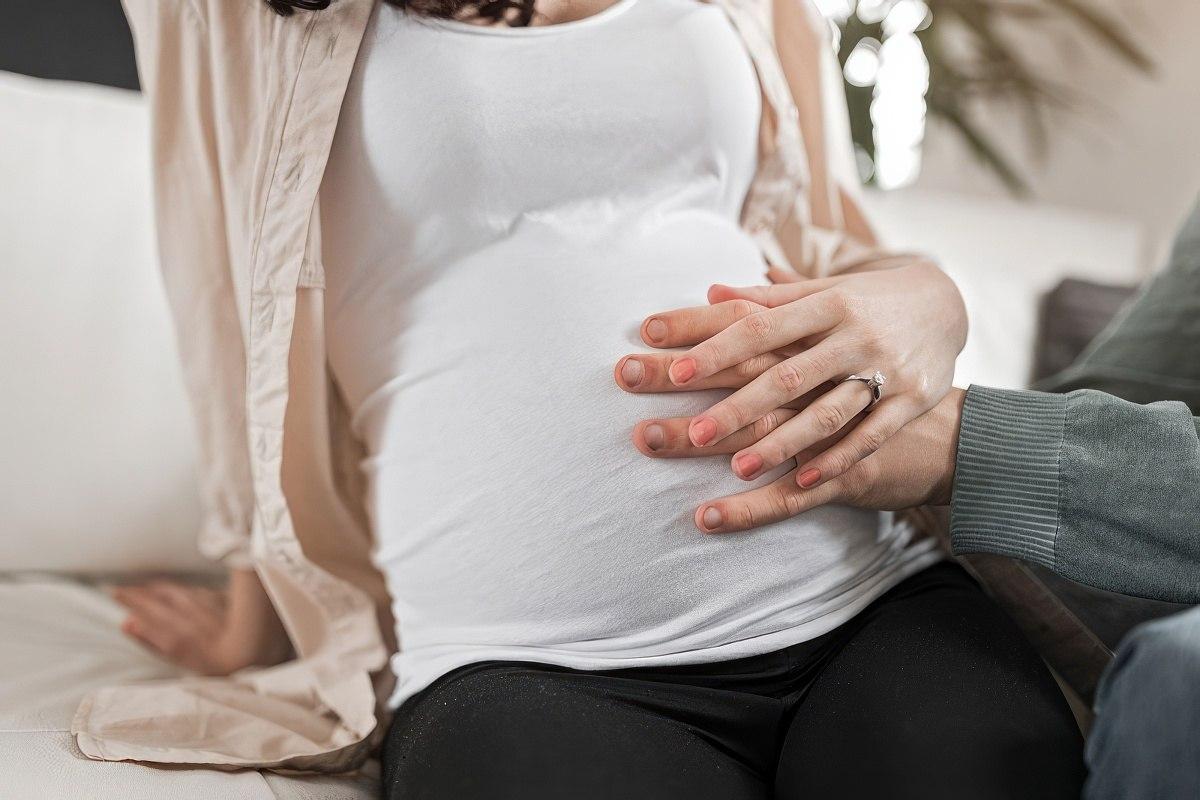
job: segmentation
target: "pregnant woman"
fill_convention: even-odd
[[[395,618],[394,688],[381,696],[394,715],[381,755],[388,798],[1067,797],[1078,793],[1080,741],[1069,711],[1041,663],[969,577],[893,516],[837,506],[789,516],[788,500],[941,399],[962,341],[961,305],[943,275],[925,263],[875,251],[848,186],[836,188],[841,127],[811,118],[829,97],[782,97],[779,64],[764,55],[766,29],[747,4],[668,0],[372,3],[341,101],[311,224],[321,232],[298,266],[301,289],[292,347],[292,430],[307,341],[323,341],[333,396],[347,423],[329,435],[362,443],[346,481],[362,480],[362,510]],[[279,538],[262,532],[251,570],[236,573],[228,601],[172,585],[124,589],[129,632],[184,664],[212,674],[280,660],[276,605],[300,659],[324,679],[349,664],[313,656],[354,631],[332,623],[321,636],[304,634],[329,595],[280,575],[306,557],[339,565],[336,542],[271,556]],[[288,319],[268,297],[294,292],[284,281],[260,289],[251,273],[247,318],[251,455],[273,440],[255,438],[256,372],[264,355],[254,347]],[[786,253],[797,271],[849,271],[853,277],[812,282],[810,303],[767,313],[717,283],[748,285],[788,277]],[[798,225],[789,244],[767,214],[783,186],[790,218],[841,218],[841,238]],[[302,526],[317,483],[292,474],[283,458],[289,514]],[[652,458],[670,436],[721,457],[677,460]],[[313,164],[301,161],[262,202],[286,202]],[[750,513],[756,529],[736,536],[709,536],[729,513]],[[304,47],[336,52],[339,31],[315,23]],[[253,24],[299,25],[340,11],[334,5]],[[806,60],[821,67],[819,27],[808,27]],[[781,0],[780,20],[812,19],[801,5]],[[239,19],[207,16],[201,22],[212,37]],[[293,101],[285,125],[318,126]],[[794,466],[841,437],[817,467]],[[740,499],[708,502],[737,491],[743,480],[758,486]],[[891,374],[883,387],[864,381],[876,368]],[[319,294],[319,325],[301,320]],[[256,485],[255,514],[273,522]],[[801,149],[779,153],[781,130]],[[677,312],[709,295],[707,311]],[[345,565],[328,569],[354,584]],[[262,241],[283,235],[266,223]]]

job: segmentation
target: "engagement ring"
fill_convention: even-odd
[[[872,394],[872,400],[868,407],[878,403],[882,396],[883,392],[883,387],[886,383],[887,379],[882,372],[876,370],[870,377],[866,377],[855,374],[848,376],[840,381],[843,383],[849,381],[860,381],[866,383]]]

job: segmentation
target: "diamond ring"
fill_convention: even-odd
[[[855,374],[850,375],[840,381],[842,383],[849,381],[859,381],[865,383],[872,393],[872,400],[868,407],[878,403],[882,396],[883,392],[883,388],[887,380],[882,372],[877,370],[869,377],[862,376]]]

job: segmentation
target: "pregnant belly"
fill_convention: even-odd
[[[860,578],[887,551],[876,514],[842,508],[825,509],[731,538],[705,536],[691,524],[698,503],[770,481],[786,467],[750,485],[732,476],[726,456],[671,461],[645,458],[630,443],[631,428],[642,418],[694,415],[726,392],[630,396],[614,384],[611,371],[622,354],[647,350],[637,333],[642,318],[656,311],[703,303],[711,282],[760,283],[764,267],[753,245],[734,227],[698,221],[635,237],[570,245],[541,237],[515,237],[454,264],[420,290],[388,299],[398,329],[370,347],[354,420],[371,453],[365,461],[379,564],[390,581],[407,649],[437,643],[520,644],[607,649],[677,647],[689,638],[700,646],[796,623]]]

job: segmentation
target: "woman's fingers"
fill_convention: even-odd
[[[220,630],[224,617],[224,608],[218,592],[201,587],[166,581],[154,581],[146,585],[147,590],[160,599],[184,619],[198,632],[216,634]]]
[[[114,599],[130,611],[120,628],[128,635],[172,662],[191,670],[207,674],[214,674],[210,652],[221,635],[221,623],[224,612],[220,604],[214,602],[209,589],[163,581],[153,581],[143,585],[117,587],[111,592]]]
[[[131,612],[131,617],[143,626],[165,627],[193,632],[208,633],[218,627],[224,612],[219,600],[214,601],[206,595],[220,595],[212,590],[164,581],[152,581],[146,584],[115,587],[112,592],[113,598]]]
[[[673,357],[665,354],[642,354],[626,356],[618,362],[614,371],[615,380],[622,389],[635,393],[656,393],[741,388],[784,359],[781,355],[771,353],[764,353],[705,378],[690,383],[685,387],[676,386],[667,375]]]
[[[781,408],[768,413],[752,424],[738,431],[713,447],[700,448],[693,445],[688,436],[691,417],[646,420],[635,426],[633,433],[634,445],[645,455],[657,458],[682,458],[730,454],[753,444],[796,416],[797,411]]]
[[[169,619],[173,614],[173,607],[157,593],[146,586],[128,586],[116,587],[112,592],[113,598],[133,614],[148,619],[159,621]]]
[[[766,275],[769,282],[773,284],[784,284],[800,282],[806,280],[806,277],[790,269],[771,264],[768,269]]]
[[[800,354],[782,361],[742,388],[693,419],[689,432],[692,443],[698,446],[711,446],[772,410],[780,407],[832,379],[843,370],[843,357],[835,336]]]
[[[846,277],[840,276],[806,280],[781,280],[795,274],[774,268],[767,274],[774,284],[744,287],[734,287],[716,283],[707,291],[710,303],[727,303],[739,300],[747,301],[763,307],[772,308],[807,297],[833,287],[844,281]]]
[[[797,482],[802,488],[811,489],[844,475],[865,459],[872,455],[903,427],[920,415],[919,411],[900,397],[882,400],[840,441],[799,466],[796,477]]]
[[[178,636],[181,627],[190,629],[188,622],[173,606],[157,593],[143,586],[119,587],[113,591],[113,597],[131,613],[122,624],[122,629],[128,634],[150,644],[157,649],[165,653],[169,652],[169,646]]]
[[[122,623],[122,631],[149,649],[169,658],[178,650],[178,638],[167,626],[153,623],[135,616],[131,616]]]
[[[649,346],[663,348],[691,346],[709,338],[740,319],[762,310],[763,306],[744,300],[731,301],[703,306],[679,309],[654,314],[644,320],[640,330],[641,339]]]
[[[709,502],[697,508],[693,521],[699,530],[706,533],[728,533],[748,530],[790,518],[819,505],[837,501],[841,483],[834,480],[810,490],[801,489],[796,482],[796,470],[792,470],[767,485]]]
[[[858,380],[838,384],[815,400],[794,417],[740,451],[731,460],[731,467],[738,476],[747,480],[753,479],[816,445],[835,436],[854,420],[871,402],[871,391]],[[741,438],[736,434],[719,443],[723,448],[726,442]]]
[[[676,386],[684,387],[694,380],[699,380],[758,355],[770,352],[810,336],[830,330],[842,321],[845,311],[839,296],[829,292],[823,292],[796,301],[783,307],[756,312],[742,318],[674,359],[668,371],[669,377]]]

